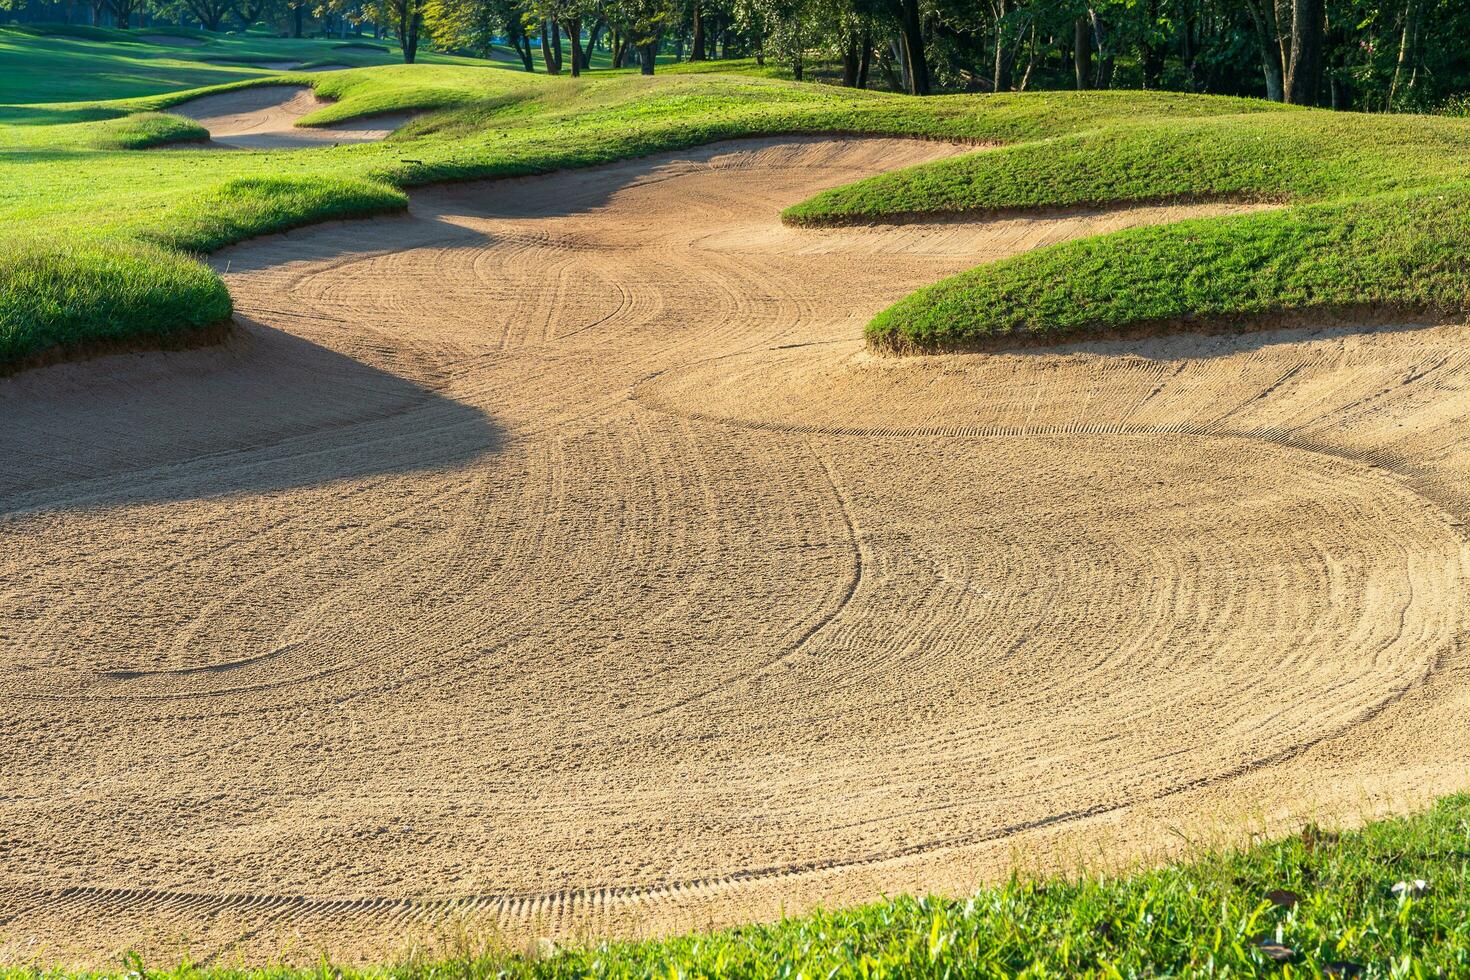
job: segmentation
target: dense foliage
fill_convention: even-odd
[[[360,38],[367,32],[412,63],[423,46],[515,63],[527,71],[579,74],[586,69],[640,66],[646,73],[669,61],[706,61],[751,57],[803,79],[810,76],[852,87],[874,87],[912,92],[1135,88],[1266,97],[1276,101],[1373,111],[1466,111],[1462,95],[1470,85],[1470,53],[1460,40],[1470,31],[1470,4],[1458,0],[231,0],[0,0],[0,21],[64,21],[73,25],[150,25],[150,29],[262,27],[284,33]]]

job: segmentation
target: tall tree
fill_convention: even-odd
[[[135,13],[140,13],[144,7],[145,0],[107,0],[108,6],[114,18],[115,26],[124,30],[132,28],[132,19]]]
[[[1323,38],[1325,29],[1323,0],[1292,0],[1291,40],[1289,61],[1285,83],[1285,102],[1298,105],[1313,105],[1317,103],[1321,80]]]
[[[921,96],[929,95],[932,90],[929,67],[925,51],[925,41],[919,0],[892,0],[900,31],[900,43],[908,94]]]
[[[235,7],[229,0],[182,0],[183,5],[200,23],[205,30],[213,32],[218,31],[223,20]],[[255,21],[254,17],[246,20],[242,14],[242,19],[247,27]]]
[[[397,36],[404,63],[411,64],[415,62],[424,22],[424,0],[384,0],[381,6],[381,12],[386,14],[386,22]]]
[[[625,43],[637,49],[641,73],[645,75],[655,74],[657,56],[663,35],[673,13],[671,0],[612,0],[607,7],[609,23],[615,25],[625,38]]]

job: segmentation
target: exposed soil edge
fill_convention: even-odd
[[[33,369],[121,354],[186,350],[221,344],[232,335],[234,328],[233,317],[210,325],[164,334],[148,334],[125,338],[104,339],[55,345],[13,361],[0,362],[0,378],[12,376]]]
[[[1374,328],[1397,325],[1423,328],[1464,319],[1466,310],[1399,306],[1388,304],[1353,304],[1274,311],[1243,316],[1183,317],[1143,321],[1123,327],[1084,327],[1050,333],[1015,333],[947,342],[925,343],[901,336],[867,334],[866,349],[878,355],[903,356],[1002,352],[1062,346],[1086,342],[1131,341],[1182,335],[1209,336],[1237,335],[1289,329]]]
[[[1073,216],[1082,213],[1109,213],[1144,207],[1199,206],[1230,204],[1285,207],[1295,203],[1282,196],[1243,194],[1185,194],[1157,196],[1124,200],[1086,201],[1062,205],[1045,205],[1030,207],[959,209],[939,209],[878,215],[821,215],[806,217],[781,212],[781,223],[789,227],[800,228],[884,227],[943,221],[984,221],[1023,218],[1052,218]]]

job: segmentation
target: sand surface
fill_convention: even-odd
[[[265,85],[197,98],[169,108],[167,112],[194,120],[209,130],[212,142],[224,145],[255,149],[274,149],[315,147],[340,143],[358,143],[382,140],[414,117],[415,113],[393,113],[346,121],[326,127],[297,127],[295,121],[330,103],[317,97],[311,88],[305,86]]]
[[[873,358],[861,348],[861,325],[887,303],[952,271],[1054,241],[1199,212],[1175,208],[877,229],[791,230],[778,210],[823,188],[953,151],[938,144],[875,140],[750,141],[576,173],[417,192],[409,216],[322,226],[250,242],[218,255],[243,323],[221,349],[116,357],[0,379],[0,785],[0,956],[97,961],[130,946],[154,961],[381,956],[458,930],[558,936],[694,928],[908,890],[961,891],[1004,869],[1012,855],[1083,845],[1142,854],[1190,820],[1356,813],[1465,785],[1470,758],[1465,515],[1470,512],[1470,337],[1464,327],[1302,331],[953,357]]]

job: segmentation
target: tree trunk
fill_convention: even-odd
[[[1285,82],[1285,96],[1288,103],[1298,105],[1316,105],[1320,85],[1323,36],[1325,27],[1323,0],[1293,0],[1290,61]]]
[[[1074,22],[1074,38],[1073,57],[1076,86],[1077,90],[1084,90],[1090,86],[1092,78],[1092,38],[1087,19],[1079,16]]]
[[[1402,82],[1405,68],[1410,59],[1411,42],[1414,36],[1418,5],[1417,0],[1406,0],[1405,9],[1395,66],[1389,89],[1387,109],[1392,110]]]
[[[994,0],[993,9],[995,17],[994,40],[994,57],[992,81],[992,92],[1010,91],[1012,85],[1012,69],[1014,61],[1014,52],[1009,51],[1006,43],[1004,19],[1009,12],[1009,0]]]
[[[417,0],[408,0],[401,23],[399,34],[400,40],[400,46],[405,64],[411,64],[415,62],[420,33],[422,26],[423,14]]]
[[[1038,57],[1037,34],[1034,22],[1031,27],[1028,48],[1028,55],[1026,67],[1017,86],[1017,91],[1022,92],[1026,91],[1037,63]]]
[[[552,33],[555,25],[551,22],[543,21],[541,26],[540,39],[544,65],[547,73],[551,75],[559,75],[561,69],[559,53],[554,51]],[[554,42],[559,44],[559,32]]]
[[[583,69],[589,69],[598,39],[606,24],[605,20],[599,18],[594,24],[589,34],[582,61]]]
[[[1256,33],[1268,100],[1279,102],[1284,101],[1284,71],[1272,0],[1253,0],[1247,5]]]
[[[571,62],[570,71],[573,78],[580,77],[582,65],[581,30],[581,17],[573,17],[568,21],[567,31],[571,49]]]
[[[298,39],[302,38],[304,30],[304,0],[293,9],[293,27],[292,36]]]
[[[924,96],[931,93],[929,72],[925,54],[921,20],[918,0],[901,0],[902,14],[901,24],[902,36],[902,50],[909,95]]]
[[[849,33],[842,51],[842,61],[843,71],[841,84],[845,87],[856,88],[859,65],[859,49],[860,39],[858,33],[854,31]]]
[[[1111,87],[1114,62],[1114,56],[1108,48],[1106,28],[1100,14],[1096,8],[1090,8],[1089,14],[1097,56],[1093,88],[1106,89]]]
[[[649,43],[640,46],[640,61],[641,75],[654,75],[657,54],[659,45],[658,40],[656,39]]]
[[[861,43],[861,51],[855,88],[867,89],[873,47],[873,43],[870,31],[865,31]]]
[[[702,6],[700,0],[694,0],[692,7],[692,32],[690,62],[705,61],[705,30],[702,12]]]

